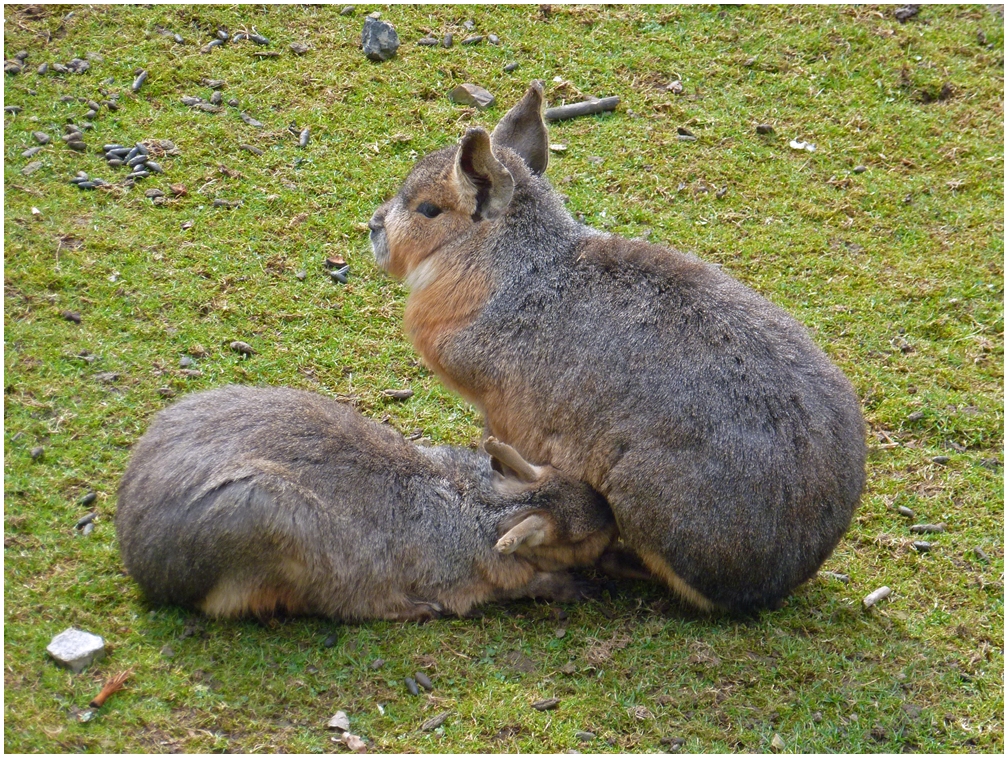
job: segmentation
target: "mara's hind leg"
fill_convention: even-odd
[[[637,551],[642,561],[653,574],[660,579],[675,593],[682,599],[701,611],[708,612],[719,610],[719,607],[697,591],[676,574],[662,556],[650,551]]]
[[[221,618],[236,617],[249,615],[264,619],[280,614],[301,615],[312,614],[315,610],[307,588],[307,569],[301,561],[286,556],[274,570],[264,571],[259,576],[224,576],[197,606],[207,615]]]
[[[410,621],[421,623],[440,618],[443,610],[442,606],[433,602],[421,601],[403,598],[402,602],[394,605],[383,611],[379,611],[376,616],[380,618],[392,621]]]
[[[640,557],[633,551],[622,544],[608,547],[596,562],[596,568],[610,578],[643,581],[657,581],[658,579],[644,564]]]
[[[523,598],[536,598],[553,602],[570,603],[601,596],[601,590],[598,584],[584,577],[563,571],[556,572],[537,572],[527,584],[511,589],[498,589],[493,599],[499,601]]]

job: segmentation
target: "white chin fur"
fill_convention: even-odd
[[[378,265],[384,269],[388,266],[390,256],[386,236],[384,232],[377,233],[372,231],[370,235],[370,239],[375,260]]]
[[[436,279],[437,273],[432,259],[428,258],[415,267],[405,278],[405,285],[412,291],[418,291],[424,288],[430,284]]]

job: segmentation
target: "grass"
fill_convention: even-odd
[[[1003,19],[984,7],[925,6],[917,18],[900,25],[889,7],[552,7],[380,7],[403,41],[397,59],[374,65],[357,48],[365,7],[344,18],[336,7],[45,6],[41,13],[6,5],[5,51],[29,51],[25,73],[5,77],[4,102],[24,109],[5,118],[4,739],[6,751],[328,751],[338,749],[323,725],[340,708],[374,751],[656,751],[768,751],[776,733],[790,752],[1003,752],[1003,210]],[[112,522],[117,481],[150,416],[177,396],[231,382],[296,386],[353,399],[360,411],[441,443],[472,444],[480,437],[480,418],[419,364],[400,327],[405,291],[375,268],[362,224],[425,152],[457,138],[468,124],[492,126],[534,77],[545,80],[550,101],[619,94],[617,113],[553,125],[550,177],[588,224],[668,243],[715,262],[797,316],[851,379],[863,402],[871,443],[868,487],[851,529],[823,569],[850,575],[849,584],[820,574],[782,608],[750,621],[695,616],[653,585],[612,583],[600,599],[564,608],[533,602],[487,607],[481,619],[341,626],[319,619],[213,623],[174,608],[149,608],[120,566]],[[98,115],[87,144],[169,138],[181,152],[134,190],[82,192],[66,181],[78,170],[118,182],[97,152],[73,153],[58,138],[67,119],[81,120],[87,98],[116,93],[121,107]],[[50,638],[72,624],[105,636],[112,654],[79,676],[57,668],[44,653]],[[182,95],[211,96],[201,79],[217,78],[265,128],[246,126],[232,107],[213,115],[184,107]],[[259,60],[249,42],[198,52],[220,25],[256,27],[282,55]],[[75,719],[109,676],[129,666],[135,672],[127,687],[86,724]],[[444,94],[463,80],[490,88],[499,103],[484,114],[452,105]],[[501,43],[428,49],[414,44],[427,31],[464,37],[467,19]],[[930,553],[916,553],[901,504],[923,522],[946,522]],[[37,76],[36,66],[96,54],[87,74]],[[99,518],[90,537],[74,533],[82,495],[94,490]],[[33,129],[52,134],[36,173],[22,175]],[[411,698],[401,680],[422,667],[435,682],[433,694]],[[322,266],[329,255],[344,255],[352,269],[348,285],[334,285]],[[188,193],[155,207],[142,190],[182,183]],[[884,583],[893,595],[869,612],[860,599]],[[405,403],[387,400],[380,390],[408,385],[416,394]],[[445,709],[453,713],[441,728],[422,733],[420,723]],[[313,130],[306,150],[286,130],[291,121]],[[245,360],[227,348],[232,339],[249,342],[257,353]],[[139,95],[129,89],[138,66],[151,73]],[[179,360],[194,355],[200,378],[181,375]],[[558,696],[560,708],[540,714],[529,703]],[[816,143],[815,154],[788,148],[793,137]],[[314,46],[303,58],[286,50],[297,39]],[[676,127],[690,128],[697,142],[678,141]],[[681,96],[663,89],[675,77],[684,82]],[[237,209],[213,207],[213,199],[240,200]],[[63,309],[82,313],[79,326],[60,317]],[[576,730],[598,735],[582,745]]]

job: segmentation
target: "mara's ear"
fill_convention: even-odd
[[[483,444],[484,450],[502,467],[512,472],[522,483],[532,483],[538,480],[544,472],[544,468],[529,463],[511,446],[501,442],[491,436],[486,439]]]
[[[523,544],[532,547],[541,545],[549,539],[550,531],[550,523],[543,515],[531,514],[523,519],[504,534],[497,542],[494,549],[498,552],[504,554],[512,554]]]
[[[507,112],[492,132],[491,141],[493,145],[508,147],[519,154],[534,174],[539,175],[544,173],[548,164],[549,156],[547,128],[543,119],[544,94],[542,82],[534,80],[520,101]]]
[[[469,209],[475,220],[484,219],[491,220],[501,215],[508,206],[514,191],[514,180],[510,173],[493,154],[489,135],[483,128],[470,128],[460,142],[454,170],[454,181],[462,204]]]

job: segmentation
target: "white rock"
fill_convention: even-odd
[[[348,732],[350,727],[348,715],[343,711],[339,709],[332,717],[327,724],[328,728],[337,730],[341,732]]]
[[[74,628],[70,628],[54,637],[47,647],[48,653],[54,658],[57,663],[70,669],[75,673],[79,673],[96,660],[103,658],[105,654],[105,643],[102,637]]]

